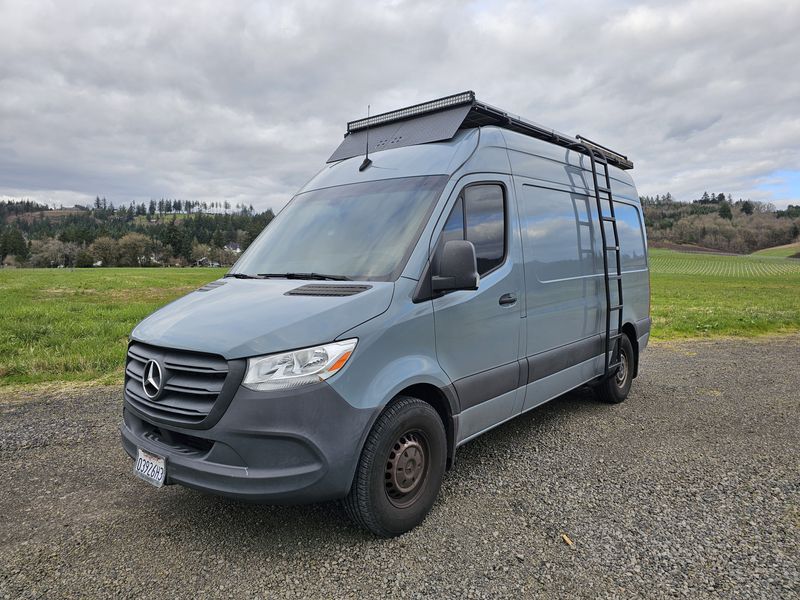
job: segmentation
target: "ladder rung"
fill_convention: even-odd
[[[611,189],[605,186],[599,186],[598,184],[597,189],[598,191],[606,193],[611,194]]]
[[[622,303],[617,305],[614,305],[610,306],[608,310],[611,311],[621,310],[623,307]]]
[[[604,216],[602,217],[601,217],[603,221],[614,222],[616,222],[616,218],[611,216]]]
[[[622,275],[620,274],[609,274],[608,277],[610,279],[622,279]]]
[[[606,246],[605,249],[607,251],[619,251],[620,249],[621,248],[617,245],[613,246]]]
[[[612,363],[608,365],[608,370],[614,369],[620,366],[621,366],[621,361],[617,361],[619,362]]]
[[[591,222],[587,221],[578,221],[578,224],[581,226],[591,226],[592,224]]]
[[[580,252],[590,254],[594,254],[594,250],[592,249],[581,249]]]
[[[609,341],[615,340],[620,338],[625,334],[621,333],[617,333],[609,336]]]

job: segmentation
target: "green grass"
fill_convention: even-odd
[[[800,253],[800,242],[795,242],[795,243],[764,249],[754,253],[755,256],[770,257],[788,257]]]
[[[653,340],[714,336],[751,336],[800,330],[800,261],[779,258],[755,256],[728,256],[686,253],[653,249],[650,253],[652,296]]]
[[[135,324],[155,309],[221,275],[226,269],[158,269],[117,268],[113,269],[0,269],[0,386],[58,381],[82,381],[115,382],[121,378],[128,335]]]
[[[135,324],[155,309],[221,275],[225,269],[121,269],[67,269],[0,270],[0,388],[10,389],[31,384],[67,382],[117,383],[121,380],[127,337]],[[760,256],[727,256],[685,253],[653,249],[651,253],[653,339],[659,340],[719,336],[751,336],[800,330],[800,261]]]

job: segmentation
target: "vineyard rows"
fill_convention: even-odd
[[[656,251],[651,253],[650,260],[650,267],[653,273],[699,275],[741,278],[787,276],[800,278],[800,260],[760,258],[752,256],[728,256],[675,253],[671,252]]]

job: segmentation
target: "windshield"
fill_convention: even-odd
[[[391,281],[398,277],[420,234],[447,180],[447,176],[424,176],[357,183],[306,192],[296,195],[245,252],[233,268],[232,273],[253,275],[266,274],[323,274],[350,279]]]

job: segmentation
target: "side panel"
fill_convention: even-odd
[[[520,212],[525,262],[528,356],[578,341],[600,333],[604,316],[604,288],[602,272],[601,245],[595,205],[588,195],[532,185],[520,178],[517,186],[520,203]]]

